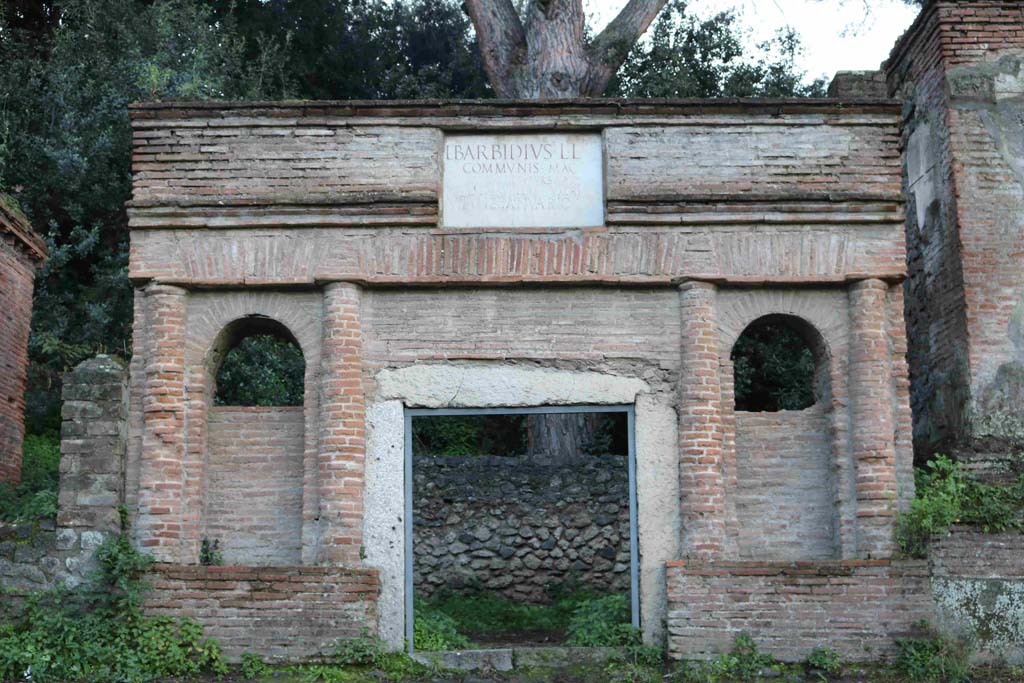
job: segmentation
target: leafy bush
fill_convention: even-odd
[[[418,612],[415,617],[414,628],[414,646],[416,650],[427,651],[436,651],[462,649],[469,646],[470,640],[458,632],[458,624],[452,617],[438,610],[427,609]]]
[[[143,616],[141,607],[145,586],[138,576],[150,565],[150,560],[132,548],[126,534],[109,537],[97,550],[98,570],[90,583],[76,590],[55,590],[31,596],[0,625],[0,680],[30,678],[34,681],[111,681],[133,683],[164,677],[190,676],[205,671],[223,673],[228,671],[217,642],[202,638],[202,627],[193,621]]]
[[[29,434],[24,438],[21,481],[18,485],[0,484],[0,521],[24,521],[54,517],[57,511],[57,494],[59,482],[60,441],[56,435],[39,435]]]
[[[1024,479],[1013,487],[997,487],[985,485],[966,474],[957,463],[940,454],[925,467],[915,472],[917,496],[911,503],[910,508],[899,516],[896,527],[896,539],[902,551],[913,557],[925,557],[932,534],[947,532],[953,524],[960,523],[976,525],[986,532],[1020,528],[1019,512],[1024,505]]]
[[[568,636],[567,643],[572,646],[587,647],[614,647],[631,645],[640,643],[639,631],[630,624],[630,602],[628,596],[621,594],[613,594],[582,601],[573,613],[567,629]]]
[[[747,633],[741,633],[736,637],[732,650],[728,653],[720,655],[715,659],[707,662],[685,662],[680,672],[680,679],[686,683],[718,683],[722,681],[749,681],[758,679],[762,671],[766,669],[778,670],[781,666],[769,655],[760,652],[752,638]]]
[[[893,665],[894,670],[903,680],[927,683],[963,683],[969,680],[969,669],[970,648],[968,643],[953,641],[942,637],[928,629],[930,633],[927,637],[898,639],[898,653]]]
[[[241,656],[241,672],[243,676],[248,679],[257,679],[268,675],[272,670],[263,660],[261,656],[256,653],[250,652],[244,652]]]
[[[838,652],[832,648],[824,647],[818,647],[813,650],[807,658],[806,663],[807,667],[818,672],[818,675],[824,680],[824,674],[839,674],[842,670],[842,661]]]
[[[368,629],[364,628],[359,637],[339,640],[336,645],[333,659],[340,664],[352,666],[378,666],[387,652],[386,644],[378,638],[371,635]]]

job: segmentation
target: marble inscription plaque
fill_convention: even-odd
[[[601,139],[600,134],[508,134],[446,135],[443,157],[442,220],[445,227],[503,228],[560,227],[590,227],[604,225],[604,202]]]

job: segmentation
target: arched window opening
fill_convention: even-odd
[[[815,404],[823,396],[823,382],[827,381],[820,371],[823,344],[817,332],[802,320],[789,316],[774,315],[761,318],[749,325],[736,342],[731,353],[734,371],[735,407],[737,411],[754,412],[775,412],[785,410],[803,410]]]
[[[260,566],[291,566],[301,562],[303,486],[305,437],[304,390],[305,358],[293,334],[283,324],[263,316],[246,316],[227,325],[216,340],[207,358],[207,375],[213,400],[206,416],[206,458],[203,473],[202,549],[199,562]]]
[[[216,373],[215,405],[234,406],[299,406],[303,405],[305,364],[303,353],[294,339],[283,326],[262,318],[253,326],[246,325],[240,334],[229,335],[230,344]]]

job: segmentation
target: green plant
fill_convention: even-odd
[[[136,551],[127,540],[126,513],[121,509],[123,533],[108,537],[95,553],[99,567],[84,587],[74,590],[55,590],[29,596],[21,606],[10,611],[6,620],[0,623],[0,680],[30,678],[34,681],[106,681],[138,683],[164,677],[189,677],[204,671],[219,674],[228,672],[218,642],[203,638],[201,626],[193,621],[147,616],[140,610],[146,586],[140,575],[150,564],[150,559]]]
[[[484,591],[456,592],[440,592],[429,599],[417,601],[417,609],[440,612],[454,619],[458,631],[469,636],[500,636],[511,632],[532,631],[560,632],[566,630],[573,613],[582,602],[592,598],[592,594],[573,586],[556,586],[548,591],[553,601],[549,604],[528,604],[514,601],[500,594]]]
[[[733,647],[729,653],[725,653],[710,661],[702,662],[684,662],[678,673],[681,680],[685,683],[719,683],[723,681],[749,681],[757,679],[764,669],[780,670],[781,666],[769,655],[760,652],[752,638],[747,633],[740,633],[735,639]]]
[[[209,539],[204,537],[201,542],[199,557],[199,564],[205,566],[219,566],[223,564],[223,555],[219,545],[219,540],[215,539],[211,542]]]
[[[470,643],[469,639],[459,633],[457,623],[453,618],[441,611],[430,609],[425,609],[417,612],[414,625],[414,648],[423,651],[435,651],[450,650],[466,648]]]
[[[923,624],[928,634],[924,637],[899,639],[897,642],[898,652],[893,664],[894,672],[909,681],[928,683],[963,683],[969,679],[971,647],[967,641],[957,641],[942,637]]]
[[[349,683],[358,679],[357,674],[337,665],[313,665],[302,670],[302,681],[305,683]]]
[[[621,594],[613,594],[581,602],[573,613],[567,629],[567,644],[581,647],[624,646],[640,643],[639,631],[630,624],[630,604],[628,596]]]
[[[241,672],[244,678],[249,679],[258,679],[268,675],[272,670],[263,660],[261,656],[256,653],[250,652],[244,652],[241,656]]]
[[[817,647],[811,651],[806,660],[806,666],[817,673],[820,680],[827,680],[827,675],[832,674],[839,674],[842,670],[842,661],[838,652],[832,648],[824,647]]]
[[[59,481],[60,440],[56,435],[41,435],[29,434],[24,438],[21,478],[19,485],[0,484],[0,521],[27,521],[55,517],[57,510],[57,493]]]
[[[960,523],[976,525],[986,532],[1022,527],[1019,516],[1024,503],[1024,478],[1013,487],[988,486],[968,476],[956,462],[940,454],[915,474],[917,493],[908,510],[899,515],[896,526],[896,539],[902,551],[912,557],[926,557],[930,539],[934,534],[946,532],[953,524]]]
[[[382,640],[371,635],[368,629],[364,628],[358,637],[354,638],[341,639],[336,643],[332,658],[339,664],[353,666],[378,666],[387,652],[387,646]]]

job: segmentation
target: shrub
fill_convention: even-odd
[[[205,671],[224,674],[227,670],[217,642],[202,638],[202,627],[191,620],[174,620],[167,617],[147,617],[140,611],[145,586],[138,577],[151,561],[133,549],[124,533],[107,539],[97,550],[98,570],[85,587],[73,591],[61,589],[33,595],[0,626],[0,680],[29,678],[34,681],[108,681],[134,683],[165,677],[189,676]]]
[[[414,646],[416,650],[425,651],[435,651],[450,650],[466,648],[471,642],[459,632],[457,622],[450,616],[440,611],[432,609],[424,609],[416,612],[414,626]]]
[[[969,680],[969,668],[970,648],[968,643],[955,641],[944,638],[928,629],[929,635],[921,638],[905,638],[897,641],[898,653],[893,665],[894,671],[905,680],[926,683],[963,683]]]
[[[818,672],[819,677],[824,680],[826,674],[839,674],[842,670],[842,661],[838,652],[832,648],[824,647],[818,647],[811,651],[806,661],[807,667]]]
[[[271,668],[265,663],[260,655],[252,652],[244,652],[241,656],[241,672],[244,678],[249,679],[256,679],[261,678],[267,675],[271,672]]]
[[[628,596],[620,594],[614,594],[582,601],[573,613],[568,625],[567,634],[567,644],[581,647],[624,646],[640,643],[639,631],[630,624],[630,604]]]
[[[37,435],[29,434],[24,438],[21,480],[18,485],[0,484],[0,520],[9,521],[26,521],[44,518],[55,517],[57,510],[57,493],[59,482],[60,443],[57,435]]]
[[[778,670],[780,666],[771,656],[760,652],[752,638],[747,633],[741,633],[736,637],[732,650],[728,653],[720,655],[715,659],[707,662],[685,662],[678,676],[686,683],[717,683],[730,680],[747,681],[758,679],[762,671],[766,669]]]
[[[900,514],[896,527],[896,539],[902,551],[911,557],[925,557],[932,535],[946,532],[954,523],[975,524],[986,532],[1020,528],[1019,513],[1024,504],[1024,478],[1013,487],[995,487],[986,485],[968,476],[957,463],[940,454],[915,474],[917,495],[906,512]]]

